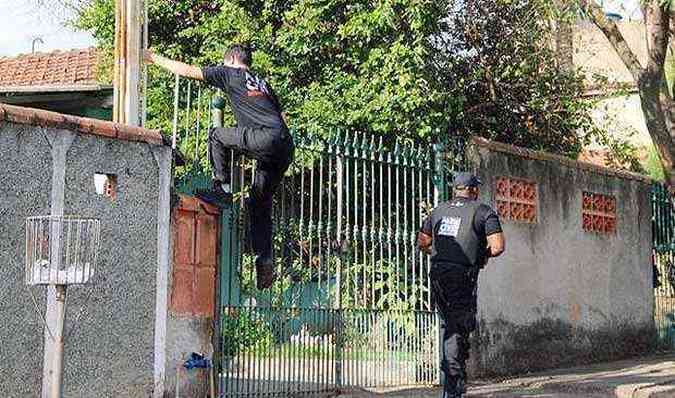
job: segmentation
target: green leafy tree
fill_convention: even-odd
[[[453,102],[446,87],[439,85],[429,64],[434,49],[428,45],[429,38],[439,33],[438,21],[444,13],[445,2],[409,0],[373,2],[365,1],[304,1],[152,0],[149,6],[151,43],[160,53],[201,65],[219,63],[225,50],[231,43],[246,42],[254,48],[254,66],[267,76],[284,104],[293,127],[313,133],[321,133],[332,127],[336,127],[409,137],[429,137],[433,131],[447,124],[446,117]],[[94,0],[77,22],[79,27],[90,31],[108,48],[112,45],[113,34],[110,22],[114,14],[113,0]],[[171,98],[170,92],[164,91],[164,97]]]
[[[550,21],[556,17],[547,1],[531,0],[496,1],[490,0],[477,0],[473,1],[455,0],[452,13],[448,20],[447,32],[438,42],[440,61],[448,71],[444,76],[453,88],[453,94],[464,99],[462,109],[451,121],[452,128],[467,135],[479,134],[488,138],[525,147],[550,151],[576,157],[587,142],[600,133],[589,115],[594,103],[579,97],[583,90],[583,80],[580,72],[562,65],[563,58],[555,51]]]
[[[549,11],[542,0],[477,0],[469,2],[457,0],[283,0],[149,0],[151,46],[165,55],[200,65],[219,63],[224,50],[232,43],[247,42],[254,47],[254,67],[267,76],[284,104],[292,126],[308,134],[323,134],[332,127],[419,140],[430,140],[446,134],[478,135],[523,146],[576,156],[584,143],[594,132],[588,112],[592,106],[580,98],[582,84],[581,75],[558,67],[555,54],[550,48]],[[92,32],[105,48],[111,48],[113,37],[113,0],[91,0],[78,19],[77,26]],[[149,117],[151,126],[167,129],[171,122],[171,78],[152,68]]]

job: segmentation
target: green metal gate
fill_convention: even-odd
[[[274,248],[279,279],[270,291],[256,291],[253,258],[246,241],[246,216],[243,211],[243,195],[229,210],[227,251],[230,255],[221,272],[222,334],[222,392],[224,397],[247,396],[281,396],[328,393],[353,388],[436,384],[438,375],[438,322],[431,305],[428,275],[428,258],[415,248],[415,237],[424,216],[445,193],[436,187],[446,187],[446,165],[457,161],[446,148],[406,144],[401,141],[388,143],[365,134],[332,131],[323,138],[307,138],[295,133],[296,161],[275,199],[275,237]],[[245,192],[255,172],[254,164],[241,159],[233,168],[235,192]]]
[[[664,348],[675,349],[675,212],[672,205],[672,199],[666,187],[659,184],[653,186],[652,197],[653,253],[655,289],[655,319],[659,341]]]

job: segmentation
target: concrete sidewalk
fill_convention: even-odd
[[[675,354],[669,354],[582,367],[548,372],[494,382],[480,382],[472,384],[469,389],[468,397],[482,397],[513,398],[517,397],[546,398],[656,398],[675,397]],[[440,389],[409,389],[370,391],[363,391],[342,395],[340,397],[357,398],[383,397],[390,398],[418,397],[423,398],[435,398],[439,396]]]

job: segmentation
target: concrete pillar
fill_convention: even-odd
[[[171,208],[170,199],[172,182],[171,178],[172,154],[168,148],[162,146],[151,149],[158,168],[159,182],[158,205],[158,238],[157,242],[158,250],[156,281],[156,300],[154,346],[154,381],[153,398],[163,398],[166,390],[167,358],[167,332],[169,288],[169,277],[171,270],[171,222],[170,218]]]

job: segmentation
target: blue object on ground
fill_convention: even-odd
[[[211,367],[211,361],[200,354],[193,352],[188,360],[186,360],[183,366],[189,370],[195,368],[199,368],[206,369]]]

